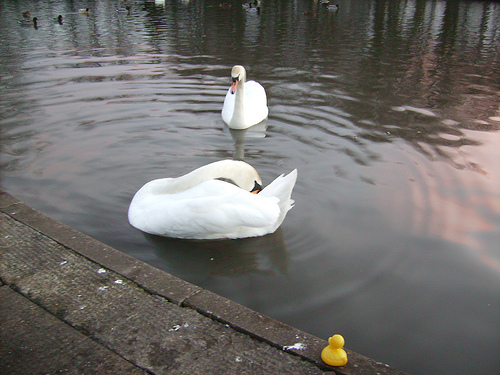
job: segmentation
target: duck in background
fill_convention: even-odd
[[[260,0],[256,0],[253,2],[251,2],[243,4],[242,8],[249,12],[256,12],[259,14],[260,14],[261,8],[261,2]]]
[[[330,4],[330,0],[321,0],[320,2],[326,9],[334,11],[339,10],[339,4]]]
[[[128,14],[126,15],[131,15],[131,7],[130,5],[126,5],[125,8],[116,9],[116,11],[122,13],[126,12]]]
[[[34,29],[38,29],[38,21],[37,17],[33,17],[33,19],[28,19],[20,20],[19,23],[21,26],[26,27],[31,27],[31,25]]]

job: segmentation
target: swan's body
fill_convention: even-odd
[[[297,176],[296,169],[286,176],[281,175],[256,195],[251,192],[256,187],[261,188],[261,180],[255,169],[244,161],[224,160],[206,165],[178,178],[165,178],[151,181],[145,185],[135,194],[129,207],[128,216],[131,225],[147,233],[168,237],[196,239],[242,238],[260,236],[276,231],[283,221],[289,209],[294,205],[290,198]]]
[[[268,116],[267,98],[264,88],[258,83],[254,81],[246,81],[246,72],[243,66],[237,65],[232,68],[231,75],[233,83],[226,94],[222,110],[222,119],[231,129],[245,129],[261,122]]]

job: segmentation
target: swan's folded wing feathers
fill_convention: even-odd
[[[267,196],[276,196],[281,198],[279,199],[289,199],[297,178],[297,169],[295,169],[286,175],[282,174],[275,179],[260,192],[260,195]]]
[[[242,191],[242,194],[220,197],[212,197],[194,200],[189,201],[188,214],[196,224],[206,229],[208,233],[213,232],[222,233],[235,231],[239,227],[243,226],[250,227],[265,227],[273,224],[277,220],[279,213],[278,199],[273,197],[261,197],[257,195]]]
[[[257,82],[252,80],[253,81],[247,81],[246,84],[247,94],[249,98],[257,104],[266,106],[267,104],[267,96],[264,88],[261,84]]]
[[[166,236],[186,238],[206,238],[210,236],[216,237],[220,234],[226,234],[237,233],[241,227],[260,228],[271,226],[277,221],[280,214],[280,209],[278,205],[279,199],[275,197],[267,197],[249,193],[234,185],[221,181],[212,180],[203,183],[188,191],[163,199],[152,201],[148,198],[141,207],[135,206],[133,211],[138,214],[136,219],[133,215],[129,215],[130,224],[148,233]]]

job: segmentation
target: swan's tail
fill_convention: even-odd
[[[294,206],[294,202],[291,198],[292,191],[296,182],[297,176],[297,170],[295,169],[287,175],[280,175],[260,192],[259,195],[275,197],[279,198],[280,215],[275,230],[279,227],[283,221],[285,217],[287,212]]]

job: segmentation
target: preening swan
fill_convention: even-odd
[[[250,165],[242,161],[224,160],[205,165],[179,178],[164,178],[151,181],[142,187],[134,196],[129,207],[128,218],[131,225],[147,233],[169,237],[191,239],[201,239],[240,238],[260,236],[274,232],[282,223],[287,213],[293,205],[291,194],[297,178],[297,170],[278,177],[266,187],[262,189],[262,181],[256,170]]]
[[[222,119],[231,129],[245,129],[262,121],[268,116],[267,98],[264,87],[255,81],[246,81],[246,71],[243,66],[237,65],[232,68],[231,75],[232,85],[226,94],[222,110]]]

